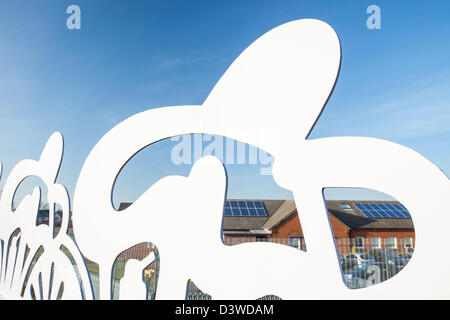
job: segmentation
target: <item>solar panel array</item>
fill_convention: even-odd
[[[404,219],[407,218],[411,218],[411,216],[407,209],[403,205],[396,203],[353,203],[366,217],[371,218],[400,218]]]
[[[224,216],[246,216],[263,217],[267,216],[265,209],[263,205],[262,201],[233,201],[227,200],[225,203],[225,209]]]

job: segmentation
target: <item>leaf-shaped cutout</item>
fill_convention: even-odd
[[[117,257],[113,267],[113,299],[130,300],[154,299],[158,280],[159,268],[159,254],[155,245],[149,242],[144,242],[135,245],[124,251]]]
[[[348,288],[353,289],[365,288],[386,281],[400,273],[406,266],[413,255],[415,242],[415,232],[413,220],[407,209],[399,202],[385,194],[365,189],[330,188],[326,190],[336,199],[336,194],[341,194],[348,199],[352,196],[360,199],[365,196],[369,199],[380,199],[378,200],[327,200],[326,202],[329,214],[329,218],[335,240],[336,247],[344,281]]]

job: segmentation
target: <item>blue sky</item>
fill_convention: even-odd
[[[65,140],[65,154],[58,181],[67,187],[71,197],[84,160],[97,141],[112,127],[133,114],[152,108],[171,105],[201,104],[226,69],[245,48],[264,33],[281,24],[295,19],[312,18],[324,20],[336,30],[341,42],[343,56],[340,74],[333,94],[309,139],[332,136],[364,136],[381,138],[400,143],[418,151],[450,175],[450,22],[448,18],[450,2],[443,0],[429,4],[423,1],[263,1],[176,1],[122,0],[48,1],[0,0],[0,161],[5,165],[0,190],[13,166],[24,158],[37,159],[48,137],[55,131],[63,132]],[[158,179],[170,174],[186,174],[191,166],[170,164],[170,151],[177,142],[165,141],[147,148],[131,160],[119,177],[114,194],[115,203],[134,200]],[[275,185],[271,176],[259,176],[259,167],[254,165],[231,165],[227,167],[229,178],[229,198],[290,198],[291,194]],[[81,7],[81,30],[67,30],[66,25],[66,8],[73,3]],[[366,8],[373,3],[381,8],[381,30],[369,30],[366,26]],[[337,191],[326,193],[331,198],[376,198],[381,196],[353,190],[346,193]]]

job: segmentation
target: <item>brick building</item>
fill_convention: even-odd
[[[415,238],[413,222],[405,208],[395,201],[362,201],[340,200],[327,200],[326,204],[338,251],[344,255],[350,252],[366,252],[372,249],[382,249],[386,248],[400,254],[413,251]],[[304,236],[294,200],[259,200],[251,199],[233,200],[229,199],[225,203],[223,225],[223,234],[224,244],[233,245],[245,242],[274,242],[291,246],[303,250],[307,250],[307,240]],[[139,256],[147,254],[155,248],[141,244],[132,249],[140,252]],[[125,209],[131,203],[121,203],[119,210]]]
[[[396,201],[370,201],[326,200],[330,221],[336,241],[339,252],[360,251],[368,251],[372,249],[388,249],[400,253],[413,252],[415,236],[412,218],[404,207]],[[259,200],[265,206],[266,217],[240,216],[224,216],[223,228],[224,242],[231,245],[249,241],[267,241],[285,244],[306,250],[307,241],[304,237],[294,200]],[[256,200],[230,200],[229,202],[253,202]]]

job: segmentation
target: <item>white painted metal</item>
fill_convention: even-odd
[[[61,298],[68,299],[93,298],[89,276],[83,259],[75,243],[67,234],[70,210],[69,198],[66,189],[61,185],[55,183],[56,177],[59,170],[63,149],[63,139],[59,133],[55,133],[50,138],[43,151],[39,161],[27,160],[22,161],[14,167],[7,180],[0,201],[0,238],[3,242],[0,258],[0,294],[9,299],[32,298],[31,291],[32,287],[37,299],[54,299],[58,297],[59,287],[63,282],[64,290]],[[29,176],[36,176],[40,178],[48,189],[47,198],[49,205],[49,225],[42,225],[36,226],[36,220],[41,198],[41,190],[37,186],[31,195],[27,195],[14,211],[12,207],[14,195],[21,182]],[[59,204],[63,210],[61,229],[55,237],[53,220],[55,204]],[[79,270],[79,278],[67,255],[61,251],[61,246],[71,253]],[[44,249],[36,263],[32,262],[34,257],[39,251],[39,247]],[[22,287],[26,289],[22,295]]]

